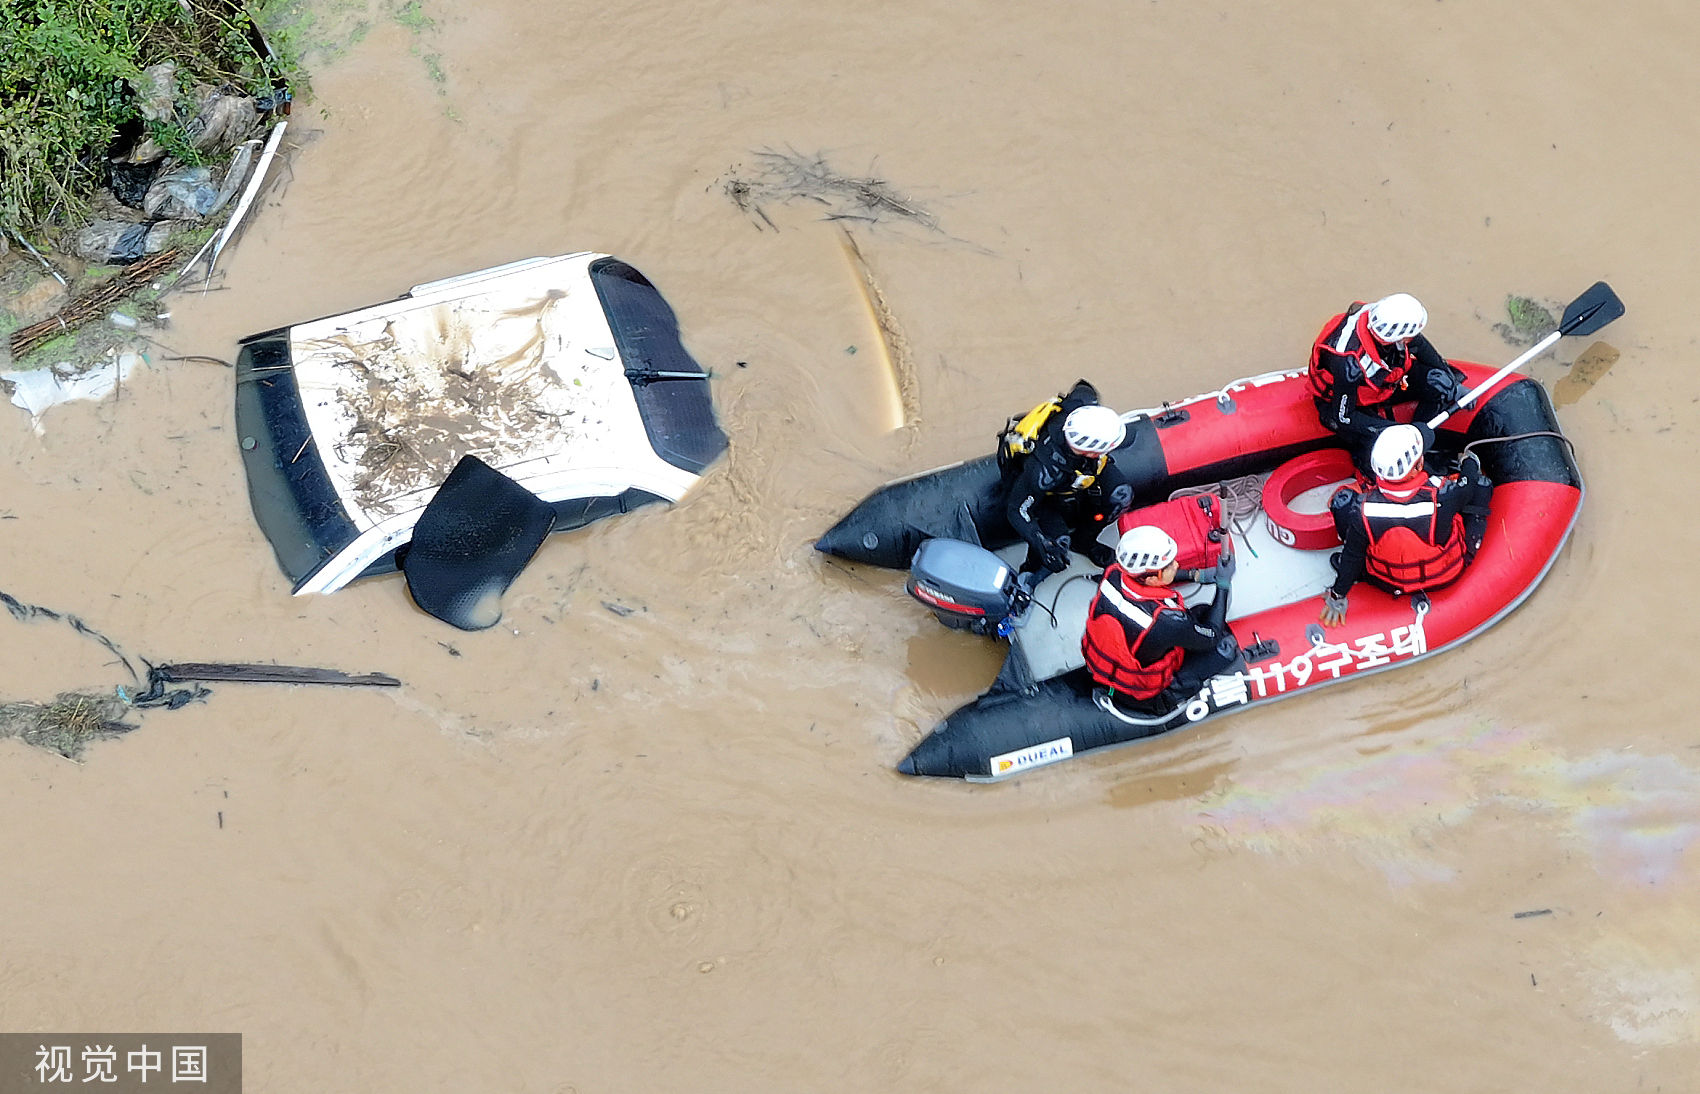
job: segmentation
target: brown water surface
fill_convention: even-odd
[[[1693,210],[1700,207],[1700,10],[1675,2],[1190,4],[1163,2],[450,4],[425,0],[418,30],[389,18],[324,70],[294,115],[285,177],[225,261],[222,292],[174,297],[172,327],[117,399],[50,410],[37,437],[20,410],[0,414],[0,590],[69,613],[151,661],[248,660],[390,672],[396,691],[231,685],[70,761],[1,741],[0,1029],[242,1031],[250,1091],[1679,1091],[1700,1075],[1700,744],[1687,695],[1697,614],[1693,461],[1700,380],[1693,301]],[[986,686],[996,658],[907,601],[898,575],[826,562],[811,539],[886,479],[985,451],[1002,419],[1085,374],[1119,407],[1143,406],[1300,361],[1321,322],[1350,301],[1404,289],[1425,300],[1443,353],[1493,363],[1516,355],[1494,330],[1510,293],[1561,304],[1603,277],[1629,305],[1623,320],[1528,367],[1551,387],[1594,339],[1605,343],[1562,392],[1589,495],[1572,541],[1534,598],[1470,646],[1411,668],[994,786],[903,780],[891,767],[936,719]],[[507,594],[499,627],[465,635],[416,612],[395,577],[295,600],[251,516],[233,434],[229,371],[167,354],[233,357],[239,336],[388,299],[413,284],[520,258],[585,249],[619,254],[661,286],[713,383],[732,451],[688,500],[551,539]],[[817,155],[846,176],[875,176],[933,219],[832,220],[816,201],[739,210],[726,183],[760,176],[764,151]],[[0,700],[127,682],[109,653],[64,626],[0,619]],[[878,288],[915,374],[912,427],[890,433],[893,391],[845,227]]]

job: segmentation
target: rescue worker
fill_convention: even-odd
[[[1320,621],[1329,628],[1345,621],[1348,590],[1360,579],[1392,593],[1408,593],[1441,587],[1457,579],[1474,557],[1485,533],[1492,484],[1481,472],[1479,460],[1468,451],[1461,459],[1459,472],[1442,478],[1424,471],[1424,437],[1415,425],[1396,425],[1382,431],[1371,450],[1375,484],[1342,488],[1331,500],[1330,509],[1343,545],[1336,558],[1337,578],[1325,595]]]
[[[1410,294],[1397,293],[1368,304],[1360,302],[1328,321],[1313,344],[1309,366],[1309,379],[1322,424],[1345,441],[1360,472],[1369,472],[1369,454],[1376,435],[1393,423],[1394,406],[1415,402],[1414,419],[1425,423],[1464,393],[1463,375],[1448,364],[1422,333],[1428,320],[1425,307]],[[1425,443],[1432,445],[1434,436],[1424,423]]]
[[[1067,393],[1044,403],[1008,426],[999,443],[999,460],[1008,488],[1005,513],[1012,528],[1029,546],[1020,573],[1030,589],[1043,575],[1040,571],[1061,572],[1070,565],[1070,549],[1079,550],[1101,567],[1113,559],[1113,547],[1098,542],[1099,534],[1133,503],[1132,486],[1109,454],[1126,439],[1126,429],[1119,414],[1098,402],[1097,391],[1082,379]]]
[[[1160,698],[1170,709],[1196,692],[1210,677],[1243,664],[1238,644],[1226,622],[1234,560],[1225,550],[1214,570],[1180,572],[1176,562],[1177,544],[1163,528],[1141,524],[1122,534],[1115,551],[1115,561],[1106,571],[1089,609],[1082,649],[1091,678],[1121,697],[1144,700]],[[1172,585],[1182,579],[1212,581],[1217,588],[1212,602],[1188,608]]]

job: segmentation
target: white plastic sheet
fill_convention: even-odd
[[[12,386],[11,403],[30,412],[32,429],[37,434],[44,433],[40,418],[48,408],[73,400],[99,400],[112,393],[138,367],[145,363],[144,357],[136,353],[126,353],[107,359],[90,369],[76,373],[61,373],[53,367],[0,373],[0,379]]]

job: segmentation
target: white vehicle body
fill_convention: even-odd
[[[475,456],[558,509],[557,529],[572,528],[643,502],[681,500],[726,443],[713,421],[705,375],[680,345],[670,310],[643,276],[610,256],[584,252],[522,261],[415,287],[397,300],[247,338],[238,366],[238,423],[256,512],[298,594],[331,592],[366,574],[394,569],[393,559],[439,486],[462,457]]]

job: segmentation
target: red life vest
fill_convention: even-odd
[[[1462,517],[1455,513],[1448,527],[1438,525],[1440,479],[1432,475],[1410,495],[1385,493],[1379,485],[1366,491],[1362,498],[1362,519],[1369,541],[1365,562],[1365,572],[1385,584],[1406,593],[1443,586],[1459,578],[1465,566],[1465,538]]]
[[[1309,368],[1309,380],[1314,396],[1329,402],[1337,396],[1334,363],[1345,362],[1361,377],[1356,386],[1357,402],[1366,407],[1384,403],[1398,394],[1411,367],[1411,355],[1402,349],[1396,350],[1377,341],[1369,331],[1369,308],[1359,301],[1347,312],[1334,316],[1324,327],[1313,345]]]
[[[1082,646],[1087,667],[1096,681],[1139,700],[1152,698],[1162,691],[1173,679],[1184,658],[1184,649],[1176,645],[1149,665],[1141,664],[1136,656],[1159,612],[1166,610],[1185,612],[1184,602],[1171,588],[1141,584],[1117,564],[1108,568],[1091,605]]]

